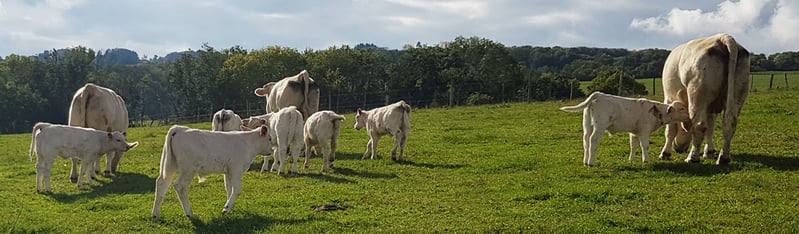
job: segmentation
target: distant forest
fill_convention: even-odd
[[[0,117],[0,133],[27,132],[35,122],[66,123],[71,96],[88,81],[111,88],[125,98],[132,121],[153,120],[170,123],[181,117],[209,114],[224,108],[256,114],[262,114],[265,100],[253,94],[254,89],[268,82],[294,75],[306,69],[321,86],[320,108],[344,113],[351,112],[358,108],[372,108],[402,99],[416,108],[483,104],[513,101],[532,101],[585,96],[579,88],[579,81],[594,81],[590,89],[625,95],[645,94],[646,90],[636,86],[634,79],[659,77],[669,50],[657,49],[632,50],[615,48],[507,46],[488,39],[476,37],[458,37],[453,40],[433,45],[417,44],[398,49],[388,49],[371,44],[343,45],[321,50],[304,50],[275,46],[259,49],[246,49],[239,46],[218,49],[206,44],[200,49],[141,59],[135,51],[120,48],[97,51],[81,46],[50,50],[34,56],[10,55],[0,59]],[[799,71],[799,52],[783,52],[769,55],[755,53],[751,59],[751,71]],[[618,88],[618,77],[624,78],[623,89]]]

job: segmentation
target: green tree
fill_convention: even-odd
[[[607,67],[600,70],[592,82],[587,88],[592,92],[599,91],[605,93],[623,96],[636,95],[646,95],[647,93],[646,87],[642,84],[638,83],[631,74],[631,72],[616,68],[611,68]],[[619,79],[621,79],[621,89],[619,86],[620,84]]]

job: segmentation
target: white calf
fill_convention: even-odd
[[[229,212],[233,209],[235,200],[241,191],[242,177],[256,155],[268,153],[272,147],[268,129],[264,127],[255,130],[226,132],[218,132],[193,129],[183,126],[175,126],[170,128],[166,136],[161,158],[160,173],[156,180],[155,197],[152,215],[154,219],[159,218],[162,202],[175,173],[179,173],[174,187],[186,215],[191,218],[193,216],[188,197],[189,185],[194,175],[223,174],[227,199],[223,212]]]
[[[304,167],[309,169],[309,160],[311,156],[311,147],[318,147],[317,153],[321,153],[323,156],[323,164],[322,171],[324,172],[328,171],[332,167],[335,160],[335,155],[337,147],[337,142],[340,130],[340,125],[346,117],[339,115],[332,111],[320,111],[311,115],[306,121],[304,126],[305,158]],[[328,141],[330,145],[328,146]]]
[[[78,188],[84,188],[83,177],[88,174],[87,184],[91,185],[94,172],[92,164],[104,154],[117,151],[124,152],[129,150],[137,146],[139,142],[129,143],[126,142],[126,133],[117,131],[111,132],[107,132],[89,128],[78,127],[45,123],[37,123],[33,128],[29,156],[31,161],[35,153],[37,156],[37,165],[36,188],[38,192],[42,192],[42,184],[44,184],[44,192],[52,192],[50,184],[51,169],[54,161],[57,157],[77,159],[81,162],[80,171],[77,176],[77,180]]]
[[[281,109],[277,112],[273,113],[267,118],[269,128],[274,130],[270,132],[273,140],[272,144],[276,144],[273,155],[275,159],[273,163],[270,171],[278,170],[278,174],[285,173],[287,150],[290,150],[293,161],[291,173],[297,174],[297,164],[300,152],[303,147],[303,127],[304,123],[301,112],[294,106],[290,106]],[[268,162],[265,158],[261,171],[262,173],[266,168]]]
[[[654,101],[641,98],[637,99],[611,95],[598,92],[594,92],[583,102],[575,106],[560,107],[562,111],[575,112],[583,111],[583,128],[584,132],[583,139],[584,155],[583,164],[589,166],[593,166],[596,158],[595,153],[606,130],[611,133],[630,132],[630,151],[629,160],[633,160],[639,142],[642,149],[642,160],[647,163],[648,157],[649,137],[653,131],[657,130],[665,124],[689,120],[687,108],[683,102],[675,102],[669,105]]]
[[[365,127],[370,139],[367,145],[367,149],[362,159],[365,159],[371,151],[371,159],[375,158],[377,154],[378,142],[380,138],[385,135],[390,135],[394,136],[395,140],[391,155],[392,160],[403,161],[403,154],[406,144],[408,135],[410,130],[411,112],[411,107],[402,100],[401,101],[382,107],[377,108],[367,111],[362,110],[359,108],[356,115],[356,122],[354,128],[359,130]],[[396,155],[398,147],[400,151],[398,159]]]
[[[242,125],[242,121],[240,117],[231,110],[222,109],[213,115],[212,122],[212,131],[239,131]]]

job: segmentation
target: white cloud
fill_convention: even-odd
[[[781,0],[778,4],[773,16],[770,21],[770,25],[766,30],[767,34],[771,36],[776,41],[784,45],[793,45],[795,48],[798,40],[799,42],[799,2],[788,0]]]
[[[425,24],[425,21],[421,19],[415,17],[401,16],[387,16],[382,19],[390,23],[390,25],[398,26],[404,28],[414,28],[422,26]]]
[[[723,1],[719,6],[718,11],[706,12],[700,9],[686,10],[674,8],[665,16],[652,17],[644,19],[634,18],[630,27],[648,31],[685,36],[696,36],[709,34],[717,32],[725,32],[733,34],[742,34],[755,27],[760,17],[764,7],[771,0],[742,0],[738,2]]]
[[[471,19],[479,18],[488,15],[488,6],[486,1],[474,0],[432,0],[428,1],[424,0],[388,0],[388,2],[408,7],[422,9],[436,13],[443,13],[453,15],[459,15]]]
[[[578,13],[574,12],[556,12],[552,13],[548,13],[539,15],[527,16],[523,18],[523,21],[530,25],[538,27],[557,27],[565,24],[570,25],[575,25],[582,22],[586,21],[586,18],[582,15]]]

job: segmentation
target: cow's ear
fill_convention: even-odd
[[[363,113],[361,112],[363,112],[361,108],[357,108],[356,114],[357,113],[359,115]]]
[[[653,114],[653,116],[661,120],[662,118],[660,110],[658,110],[657,106],[653,105],[652,108],[650,108],[649,112]]]
[[[249,122],[251,121],[250,118],[245,118],[247,119],[242,119],[242,125],[249,126]]]
[[[123,136],[127,136],[127,132],[125,131],[123,131],[122,134]]]
[[[108,138],[112,138],[113,136],[111,132],[108,132],[107,134]]]
[[[257,96],[264,97],[268,95],[268,93],[266,89],[262,88],[256,88],[254,92],[255,95]]]
[[[266,119],[262,118],[259,118],[259,121],[261,125],[266,125],[267,123]]]
[[[134,148],[139,145],[139,142],[135,142],[127,144],[127,150],[129,150],[133,148]]]
[[[674,107],[671,105],[669,105],[667,109],[667,114],[671,114],[673,111]]]

